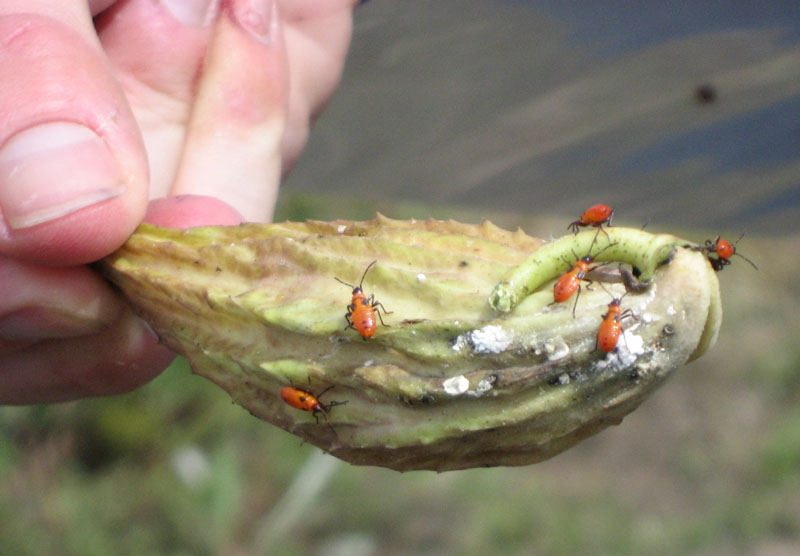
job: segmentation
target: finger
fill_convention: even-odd
[[[46,339],[72,337],[94,333],[111,325],[119,316],[124,303],[114,293],[107,283],[85,266],[61,268],[39,266],[0,256],[0,291],[10,295],[0,296],[0,353]]]
[[[0,105],[0,219],[0,252],[20,259],[58,264],[78,264],[95,259],[111,251],[127,237],[144,214],[147,195],[147,163],[139,132],[121,90],[110,72],[108,62],[99,46],[85,0],[70,0],[62,2],[4,2],[0,8]]]
[[[159,344],[147,325],[133,316],[123,302],[105,281],[87,267],[56,268],[39,266],[0,256],[0,291],[15,293],[0,298],[0,403],[44,403],[98,395],[121,393],[145,383],[164,369],[174,355]],[[176,227],[213,224],[238,224],[242,219],[233,209],[217,199],[196,197],[173,197],[151,203],[150,220],[154,223]]]
[[[285,54],[276,5],[268,0],[232,0],[223,4],[203,68],[189,124],[181,162],[172,194],[194,194],[214,196],[227,201],[249,221],[266,221],[271,219],[278,187],[281,166],[280,147],[285,126],[286,97],[288,78]]]
[[[128,0],[117,3],[96,19],[99,36],[107,54],[119,74],[141,127],[150,160],[150,197],[157,198],[168,195],[177,171],[177,166],[185,137],[185,131],[200,72],[217,13],[219,0]]]
[[[151,380],[167,366],[174,356],[165,346],[159,345],[157,339],[128,308],[124,308],[113,325],[97,333],[76,338],[47,340],[28,347],[24,350],[0,356],[0,404],[27,404],[56,402],[92,396],[119,394],[133,389]]]
[[[284,23],[284,33],[288,58],[290,81],[288,119],[282,147],[284,174],[289,171],[307,143],[310,127],[327,103],[341,79],[352,33],[352,12],[359,2],[352,0],[281,0],[280,7]]]
[[[97,15],[115,3],[116,0],[89,0],[88,4],[93,17]]]
[[[223,225],[238,225],[244,221],[243,217],[232,207],[226,203],[214,197],[194,195],[182,195],[153,200],[149,206],[145,218],[146,222],[161,226],[176,228],[186,228],[198,226]]]

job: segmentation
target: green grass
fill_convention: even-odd
[[[247,414],[211,383],[193,375],[182,360],[145,387],[127,395],[40,407],[0,408],[0,555],[210,555],[225,554],[336,555],[609,554],[749,554],[779,546],[788,553],[800,551],[800,349],[797,344],[800,320],[794,313],[792,284],[796,263],[780,256],[788,245],[748,237],[748,253],[759,253],[760,272],[736,263],[720,275],[726,314],[718,345],[710,353],[680,372],[619,427],[604,432],[546,463],[516,469],[481,469],[440,474],[425,472],[406,473],[338,464],[330,468],[314,447]],[[309,199],[288,202],[287,216],[328,218],[339,207]],[[356,207],[355,215],[342,209],[342,217],[371,218],[372,209]],[[394,217],[417,211],[413,207],[386,211]],[[296,493],[313,486],[307,499]]]

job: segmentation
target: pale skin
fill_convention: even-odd
[[[271,220],[281,176],[289,170],[306,144],[310,126],[338,85],[350,39],[354,0],[173,0],[0,0],[0,179],[0,404],[44,403],[125,392],[144,384],[162,371],[174,357],[130,310],[120,296],[86,264],[113,252],[143,220],[175,227]],[[53,151],[41,152],[42,145],[55,145]]]

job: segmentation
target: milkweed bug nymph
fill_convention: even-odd
[[[607,313],[602,316],[603,320],[598,330],[595,347],[595,351],[598,347],[603,351],[608,352],[614,351],[618,345],[619,339],[623,334],[621,322],[624,318],[637,318],[631,309],[621,310],[621,301],[627,294],[627,292],[619,298],[614,297],[608,306]],[[605,291],[606,288],[601,285]]]
[[[713,269],[718,272],[731,263],[730,259],[733,255],[737,255],[747,261],[754,269],[758,270],[757,266],[750,260],[736,251],[736,246],[744,235],[744,231],[736,241],[732,244],[719,236],[714,240],[706,240],[704,245],[698,249],[705,252]],[[716,254],[716,258],[710,255]]]
[[[316,396],[304,390],[293,387],[283,387],[279,393],[284,402],[294,408],[311,413],[317,423],[319,424],[318,415],[322,414],[323,418],[329,427],[330,425],[325,414],[330,412],[332,407],[346,404],[348,401],[332,401],[327,404],[324,404],[318,400],[329,390],[335,386],[331,385],[326,388]]]
[[[608,238],[608,233],[602,229],[603,223],[610,227],[613,215],[613,210],[609,205],[600,203],[590,207],[581,215],[580,219],[573,222],[567,227],[577,234],[579,227],[587,227],[589,226],[598,228],[598,233],[602,230]]]
[[[345,316],[348,325],[344,329],[353,328],[360,334],[365,341],[374,335],[377,325],[375,316],[377,315],[382,325],[386,326],[382,319],[381,310],[387,314],[393,314],[380,303],[374,300],[374,294],[367,297],[363,291],[363,282],[365,277],[368,272],[377,261],[377,260],[370,263],[365,270],[358,286],[355,286],[335,277],[336,280],[345,285],[352,288],[352,295],[351,302],[347,307],[348,311]]]
[[[580,291],[580,281],[584,279],[593,260],[591,256],[587,255],[577,260],[570,269],[569,271],[561,275],[554,285],[554,302],[564,302],[571,298],[575,293]]]
[[[587,273],[601,265],[591,267],[595,257],[611,246],[616,245],[612,243],[597,252],[594,256],[589,254],[577,260],[566,273],[560,276],[554,285],[554,303],[560,303],[568,300],[577,292],[578,296],[573,307],[573,317],[574,315],[581,289],[581,279],[590,283],[593,281],[585,277]],[[593,240],[592,246],[595,244]],[[591,245],[589,250],[591,253]]]

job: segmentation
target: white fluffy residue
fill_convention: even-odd
[[[478,384],[474,390],[468,390],[464,393],[468,396],[477,398],[482,396],[488,392],[494,387],[494,383],[498,377],[495,376],[492,376],[481,379]]]
[[[645,352],[644,345],[644,341],[642,337],[631,332],[623,330],[623,337],[620,338],[615,350],[607,354],[605,358],[598,360],[596,364],[599,369],[603,369],[609,366],[620,370],[628,367],[636,363],[637,357]]]
[[[489,378],[483,378],[479,383],[475,391],[476,395],[481,395],[486,392],[487,392],[493,388],[494,380]],[[496,377],[493,378],[496,379]]]
[[[621,338],[618,346],[621,352],[623,350],[634,356],[643,354],[645,352],[644,345],[644,338],[629,331],[623,330],[623,337]]]
[[[420,282],[424,282],[427,280],[427,276],[423,273],[418,273],[416,277],[417,281]]]
[[[346,231],[347,227],[346,225],[339,225],[336,230],[337,230],[338,233],[343,233]]]
[[[480,329],[474,330],[468,333],[468,341],[475,353],[499,353],[507,349],[512,342],[512,338],[502,327],[495,325],[488,325]]]
[[[453,395],[453,396],[462,394],[469,389],[469,381],[464,375],[460,375],[443,381],[442,386],[446,394]]]
[[[566,357],[570,352],[570,348],[564,339],[560,336],[557,336],[552,339],[542,344],[542,349],[547,356],[548,360],[555,361]]]

